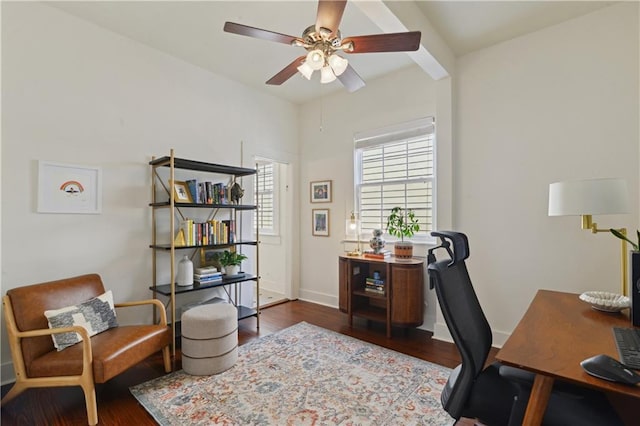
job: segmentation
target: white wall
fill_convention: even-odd
[[[632,2],[609,7],[582,17],[464,56],[458,60],[455,99],[454,188],[454,222],[455,228],[469,234],[471,255],[468,265],[477,292],[495,334],[494,341],[498,344],[515,327],[538,288],[545,288],[578,293],[588,290],[620,291],[619,241],[609,234],[594,235],[580,229],[580,217],[547,217],[548,183],[561,180],[597,177],[624,177],[629,183],[632,211],[629,215],[593,217],[602,228],[625,226],[632,230],[638,229],[639,104],[638,3]],[[439,317],[437,334],[446,334],[443,320]]]
[[[630,215],[595,217],[600,226],[638,227],[639,190],[638,77],[638,3],[625,3],[459,58],[454,81],[435,83],[415,66],[371,82],[354,94],[342,92],[300,107],[261,94],[38,3],[2,3],[2,292],[17,286],[89,272],[99,272],[120,301],[148,297],[151,271],[149,192],[150,174],[147,162],[152,155],[165,155],[172,146],[182,158],[203,155],[206,161],[240,164],[238,142],[244,141],[245,166],[256,155],[291,164],[294,215],[290,262],[293,282],[300,282],[300,297],[337,307],[337,256],[343,251],[344,223],[353,201],[352,133],[435,114],[439,121],[453,109],[453,153],[454,198],[441,203],[453,217],[452,227],[468,233],[472,247],[469,268],[498,343],[515,326],[538,287],[578,292],[595,288],[618,290],[618,241],[607,235],[593,235],[580,229],[578,218],[547,218],[547,185],[555,180],[599,176],[623,176],[629,181],[634,210]],[[104,174],[104,206],[102,215],[48,215],[35,213],[37,159],[102,166]],[[333,203],[309,204],[309,181],[333,179]],[[311,208],[330,207],[330,237],[311,237]],[[426,329],[436,321],[433,298],[426,313]],[[10,361],[2,325],[2,367]],[[446,335],[441,317],[435,327],[437,337]],[[452,86],[456,92],[452,103],[440,101],[450,96]]]
[[[458,58],[452,82],[433,82],[414,68],[371,82],[360,92],[333,95],[303,106],[301,112],[301,298],[337,306],[337,255],[343,251],[344,221],[352,207],[353,189],[352,133],[435,113],[439,125],[453,108],[453,136],[453,157],[451,161],[454,199],[439,198],[443,212],[440,228],[461,230],[469,235],[472,253],[468,265],[480,299],[494,332],[494,344],[501,345],[523,314],[537,289],[544,288],[578,293],[592,289],[619,291],[619,241],[609,234],[594,235],[580,229],[579,217],[547,217],[548,184],[558,180],[618,175],[628,180],[633,209],[630,215],[595,217],[603,227],[638,228],[639,91],[638,76],[638,3],[624,3]],[[334,196],[331,204],[312,204],[308,202],[309,181],[333,178]],[[331,208],[331,237],[311,237],[311,208]],[[437,338],[449,339],[441,313],[436,317],[434,292],[427,292],[428,307],[423,328],[433,329]],[[439,163],[441,173],[449,172],[447,162]],[[446,103],[447,95],[453,90],[453,104]]]
[[[353,93],[342,92],[304,105],[301,109],[300,119],[301,127],[301,180],[300,236],[302,253],[301,262],[300,298],[336,307],[338,306],[338,255],[345,253],[341,242],[345,237],[345,222],[353,208],[354,193],[353,188],[353,137],[356,132],[374,129],[423,117],[436,115],[436,83],[417,66],[412,66],[391,75],[367,82],[364,88]],[[309,190],[310,181],[332,179],[332,203],[310,203]],[[330,237],[312,236],[311,221],[314,208],[328,208],[330,212]],[[425,327],[432,327],[435,317],[434,307],[426,309]],[[416,255],[426,255],[425,247],[416,247]],[[430,303],[433,307],[436,300],[431,298]],[[362,235],[367,241],[371,236]]]
[[[92,272],[100,273],[107,288],[113,290],[117,302],[151,297],[151,252],[150,169],[148,162],[152,156],[168,155],[170,148],[175,148],[177,156],[240,166],[240,141],[244,141],[244,166],[248,165],[255,156],[264,156],[289,163],[297,181],[298,108],[287,102],[265,95],[105,30],[41,3],[2,3],[2,294],[10,288]],[[103,171],[103,211],[100,215],[36,214],[37,160],[44,160],[101,167]],[[3,380],[12,374],[5,368],[11,360],[3,323],[2,328],[2,350]]]

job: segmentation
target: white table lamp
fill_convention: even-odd
[[[556,216],[579,215],[582,221],[582,229],[589,229],[593,233],[610,232],[609,228],[599,229],[592,219],[592,215],[620,214],[629,212],[629,201],[627,184],[625,180],[617,178],[600,178],[559,182],[551,183],[549,187],[549,199],[548,212],[549,216]],[[626,274],[627,266],[626,242],[621,239],[621,278],[622,294],[627,295],[627,278]],[[626,228],[619,228],[619,232],[626,236]]]

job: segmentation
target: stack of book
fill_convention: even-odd
[[[186,181],[193,203],[202,204],[229,204],[230,194],[230,187],[222,183],[214,183],[210,181],[206,181],[200,182],[196,179],[188,179]]]
[[[368,250],[364,252],[363,257],[373,259],[383,260],[391,257],[391,252],[388,250],[381,250],[380,252],[376,253],[372,250]]]
[[[216,267],[201,267],[195,269],[194,274],[194,282],[200,284],[204,284],[211,283],[217,281],[222,281],[222,273],[218,271]]]
[[[180,232],[184,239],[183,243],[181,238],[177,245],[196,246],[235,243],[235,220],[218,220],[212,219],[205,222],[196,222],[192,219],[185,218],[180,225]]]
[[[365,292],[373,293],[381,295],[385,295],[385,285],[384,280],[380,279],[372,278],[366,278],[365,287]]]

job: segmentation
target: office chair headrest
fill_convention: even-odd
[[[441,247],[446,249],[452,261],[447,265],[450,266],[458,262],[463,261],[469,257],[469,245],[467,236],[463,233],[451,231],[434,231],[430,234],[435,237],[440,238],[441,242],[440,246],[434,248],[429,250],[430,256],[434,250]],[[451,251],[450,244],[447,240],[448,238],[453,245],[453,252]]]
[[[465,234],[452,231],[434,231],[430,234],[435,237],[440,238],[441,244],[428,250],[427,263],[427,269],[430,271],[439,269],[441,263],[436,264],[436,259],[434,251],[440,248],[444,248],[448,253],[451,259],[451,261],[447,264],[447,268],[451,267],[457,263],[462,262],[469,257],[469,249],[468,240]],[[435,277],[430,274],[429,277],[429,285],[430,289],[435,289]],[[453,251],[451,250],[451,243],[453,244]],[[452,240],[450,243],[447,239]]]

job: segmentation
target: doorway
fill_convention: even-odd
[[[291,231],[290,220],[292,203],[289,164],[265,158],[255,158],[258,169],[258,188],[256,192],[258,209],[260,251],[259,260],[260,282],[260,293],[259,298],[261,307],[266,307],[290,300],[292,296],[290,263],[291,265]]]

